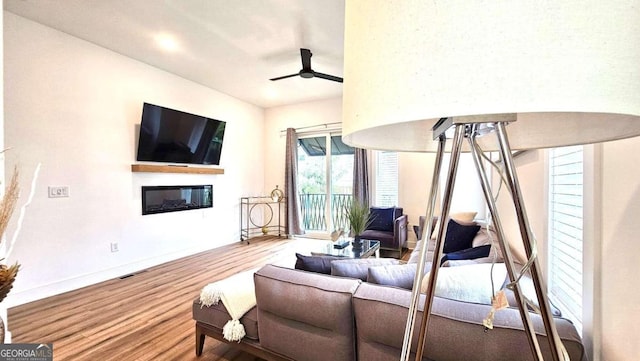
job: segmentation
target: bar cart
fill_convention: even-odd
[[[240,234],[241,242],[246,241],[248,245],[250,239],[259,235],[277,234],[281,238],[286,231],[283,220],[284,216],[284,197],[266,196],[250,196],[246,197],[241,197],[240,206]]]

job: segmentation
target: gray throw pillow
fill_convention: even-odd
[[[340,259],[339,257],[331,256],[307,256],[296,253],[296,259],[295,269],[297,269],[312,272],[327,274],[331,274],[331,263],[333,260]]]
[[[383,285],[399,287],[410,290],[413,288],[414,279],[417,267],[417,264],[414,263],[410,264],[404,264],[370,267],[368,271],[367,282]],[[425,266],[425,270],[431,270],[431,262],[426,262]]]
[[[368,269],[373,266],[390,265],[396,265],[400,263],[399,260],[391,258],[369,258],[367,259],[347,259],[335,260],[331,262],[331,275],[343,277],[357,278],[363,281],[367,281]]]

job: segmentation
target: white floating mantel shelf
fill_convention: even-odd
[[[159,165],[139,164],[131,164],[131,172],[164,173],[177,173],[200,174],[224,174],[224,169],[220,168],[197,167],[187,166]]]

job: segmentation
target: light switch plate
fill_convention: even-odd
[[[48,189],[48,197],[51,198],[58,198],[69,197],[69,186],[49,186]]]

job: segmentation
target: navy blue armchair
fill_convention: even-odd
[[[388,250],[393,252],[395,257],[400,258],[402,254],[402,249],[406,247],[407,235],[408,219],[407,215],[403,215],[403,208],[397,207],[384,208],[376,207],[370,207],[370,223],[366,230],[359,235],[363,239],[368,239],[380,241],[381,250]]]

